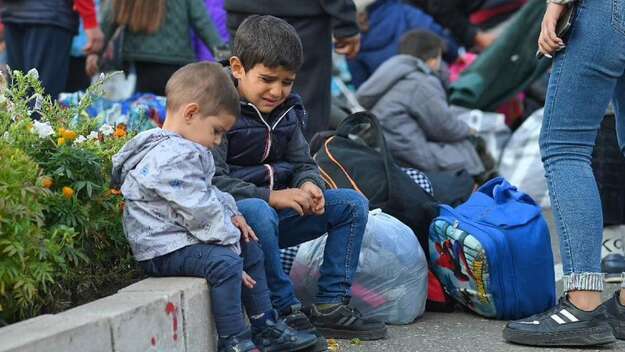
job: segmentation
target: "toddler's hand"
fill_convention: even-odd
[[[244,286],[251,289],[252,287],[253,289],[256,284],[256,281],[244,271],[243,270],[242,277],[242,281]]]
[[[239,215],[232,217],[232,224],[240,230],[242,237],[245,241],[246,242],[248,242],[252,240],[258,241],[258,239],[253,230],[247,223],[244,217]]]

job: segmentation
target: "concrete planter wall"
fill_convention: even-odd
[[[216,351],[216,334],[211,316],[210,300],[206,280],[197,278],[179,278],[150,278],[122,289],[118,293],[58,314],[41,316],[0,329],[0,352],[110,352],[173,351],[177,352]]]

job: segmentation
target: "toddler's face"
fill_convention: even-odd
[[[285,101],[287,97],[291,94],[295,77],[295,73],[282,67],[270,68],[262,64],[257,64],[251,69],[247,71],[240,65],[232,65],[233,76],[238,80],[238,89],[240,96],[256,106],[262,113],[269,113]]]
[[[210,116],[202,115],[198,113],[189,120],[186,126],[183,137],[206,147],[212,149],[220,145],[223,137],[234,125],[236,121],[236,117],[230,114],[222,113],[215,116]]]

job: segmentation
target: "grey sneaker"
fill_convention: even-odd
[[[608,317],[608,324],[612,327],[614,336],[618,339],[625,340],[625,306],[622,305],[619,300],[619,294],[620,290],[617,290],[612,298],[603,303],[604,308],[605,307]]]

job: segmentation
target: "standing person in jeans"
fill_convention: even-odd
[[[77,33],[79,22],[79,15],[83,20],[87,43],[83,49],[86,54],[99,52],[103,44],[103,36],[98,24],[93,0],[22,0],[18,1],[4,1],[2,9],[2,21],[5,25],[5,35],[8,64],[13,70],[28,71],[34,68],[38,70],[39,77],[46,92],[55,98],[65,89],[70,63],[70,52],[73,36]]]
[[[299,330],[323,333],[326,337],[341,338],[380,339],[386,336],[386,328],[383,322],[362,318],[358,312],[349,306],[352,281],[358,265],[359,256],[368,216],[368,203],[366,198],[352,190],[343,189],[323,191],[324,184],[302,132],[302,119],[305,114],[300,96],[291,93],[296,74],[302,63],[302,44],[293,27],[283,20],[275,17],[254,15],[246,19],[236,32],[229,66],[240,96],[241,114],[235,126],[226,134],[221,145],[214,152],[216,167],[214,184],[239,200],[258,198],[239,205],[239,209],[260,238],[273,305],[287,324]],[[319,280],[318,291],[313,304],[310,321],[302,312],[292,284],[282,268],[278,249],[294,246],[319,237],[328,234]]]
[[[617,132],[621,151],[625,151],[625,0],[604,1],[600,0],[551,0],[546,11],[539,40],[540,51],[554,60],[548,91],[540,143],[557,228],[559,233],[564,274],[564,295],[556,306],[546,312],[507,324],[503,337],[508,341],[521,344],[544,346],[597,345],[614,342],[616,338],[625,340],[625,285],[603,304],[600,293],[604,288],[604,278],[600,266],[603,223],[600,198],[591,166],[591,156],[599,127],[610,100],[615,104],[617,119]],[[555,31],[557,21],[572,3],[576,8],[576,15],[566,42],[556,36]]]
[[[191,28],[211,50],[223,44],[222,40],[217,31],[212,20],[208,14],[203,0],[110,0],[103,9],[102,26],[107,41],[111,38],[118,27],[125,26],[124,33],[123,47],[121,55],[124,63],[134,63],[137,76],[136,91],[165,96],[165,86],[167,81],[176,70],[189,63],[196,61],[196,56],[190,33]],[[96,61],[93,57],[87,59],[88,71],[92,76],[97,70]]]
[[[359,51],[360,43],[360,32],[356,20],[356,13],[355,6],[352,0],[225,0],[224,6],[228,13],[228,26],[233,36],[236,30],[245,18],[253,14],[271,15],[283,18],[295,28],[303,44],[304,56],[303,64],[298,73],[294,88],[304,98],[304,104],[308,110],[308,116],[304,132],[305,137],[310,140],[315,133],[327,130],[329,126],[331,95],[332,57],[332,42],[334,37],[336,52],[345,55],[349,58],[354,58]]]

